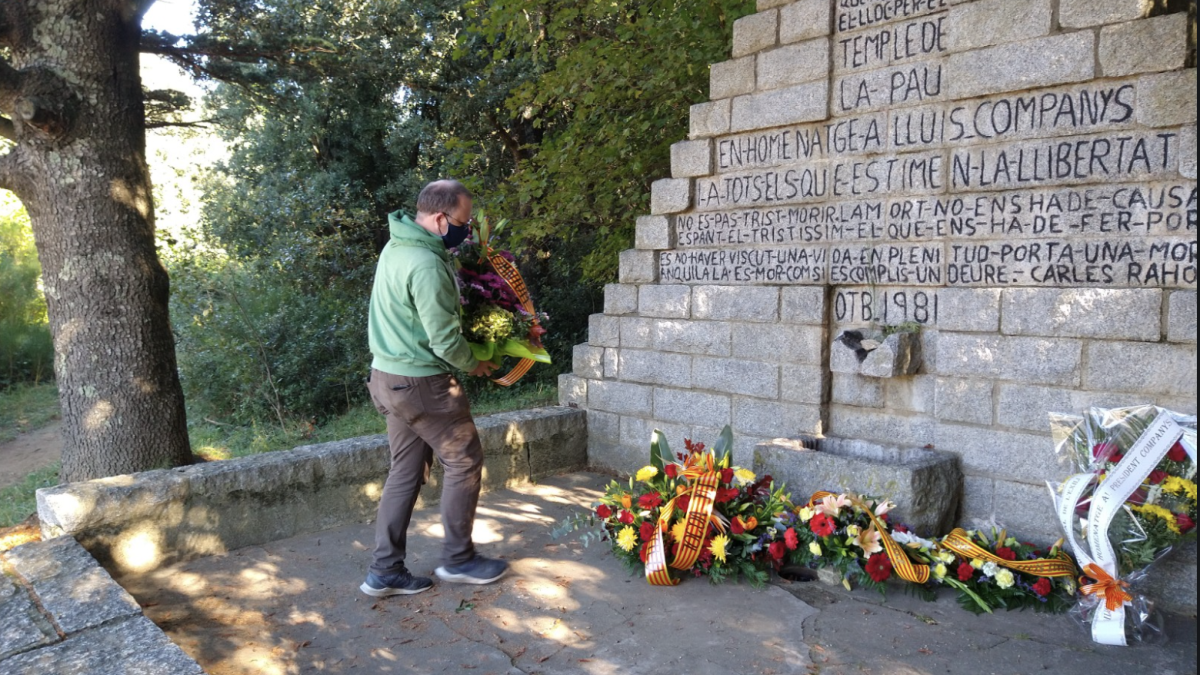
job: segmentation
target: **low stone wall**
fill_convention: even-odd
[[[72,536],[115,576],[143,573],[177,561],[206,556],[373,518],[390,463],[386,436],[379,435],[242,458],[58,486],[37,491],[37,502],[43,537]],[[586,412],[564,406],[499,414],[475,419],[485,451],[484,491],[533,481],[551,474],[584,469],[587,465]],[[441,467],[435,463],[434,475],[422,491],[420,505],[438,501]]]
[[[174,644],[142,612],[136,601],[70,536],[23,545],[0,555],[0,674],[25,675],[115,673],[137,673],[145,675],[204,675],[199,665]]]

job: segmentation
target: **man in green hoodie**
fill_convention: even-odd
[[[360,591],[375,597],[420,593],[432,587],[432,579],[412,575],[405,565],[407,530],[420,488],[426,481],[435,454],[445,469],[440,511],[445,532],[441,566],[434,572],[444,581],[477,584],[493,583],[507,572],[507,563],[476,554],[471,536],[481,486],[483,451],[464,391],[451,373],[452,367],[475,376],[490,376],[496,365],[476,360],[461,332],[459,291],[449,251],[469,236],[473,197],[460,182],[447,180],[430,183],[419,194],[415,218],[399,211],[388,215],[391,237],[380,256],[370,302],[369,343],[374,359],[368,385],[374,405],[386,418],[392,464],[379,503],[374,561]]]

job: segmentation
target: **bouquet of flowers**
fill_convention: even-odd
[[[998,608],[1007,610],[1031,608],[1038,612],[1063,613],[1072,607],[1077,587],[1074,578],[1075,566],[1061,549],[1061,540],[1045,551],[1030,543],[1020,542],[1005,531],[992,528],[989,534],[982,530],[955,530],[938,542],[918,537],[897,525],[891,536],[911,558],[928,566],[931,573],[925,585],[915,587],[916,592],[930,598],[938,586],[952,587],[957,592],[959,604],[973,613],[991,613]]]
[[[1195,416],[1180,415],[1151,405],[1116,409],[1091,408],[1079,416],[1051,415],[1051,425],[1058,455],[1076,473],[1062,483],[1049,483],[1060,523],[1089,583],[1082,587],[1084,594],[1074,612],[1081,621],[1090,624],[1094,641],[1105,644],[1127,645],[1127,635],[1141,641],[1154,639],[1160,631],[1152,619],[1153,603],[1135,589],[1147,577],[1152,564],[1186,541],[1194,539],[1197,512]]]
[[[522,376],[534,362],[550,364],[551,360],[542,343],[546,331],[541,324],[548,319],[547,315],[534,309],[523,281],[515,266],[515,258],[510,252],[492,249],[490,238],[501,231],[508,222],[504,219],[493,227],[482,212],[476,219],[471,238],[454,250],[462,305],[462,321],[464,334],[477,360],[497,362],[506,355],[530,362],[521,371]]]
[[[712,583],[743,577],[758,587],[768,580],[768,570],[782,564],[788,553],[800,545],[789,496],[768,476],[758,477],[748,469],[731,465],[732,432],[727,425],[713,448],[685,439],[686,452],[672,455],[666,437],[656,430],[652,441],[650,462],[625,483],[611,482],[591,514],[571,516],[554,534],[559,537],[572,530],[585,529],[584,542],[597,537],[610,542],[614,555],[633,570],[643,570],[653,585],[671,585],[678,583],[666,570],[666,563],[683,575],[707,576]]]
[[[848,590],[854,585],[884,591],[886,581],[892,577],[893,565],[884,549],[883,538],[886,533],[888,512],[896,506],[885,500],[856,495],[819,492],[806,504],[795,508],[783,519],[790,525],[794,525],[800,543],[787,557],[788,566],[835,570]]]

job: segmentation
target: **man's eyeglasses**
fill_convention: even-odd
[[[441,216],[442,214],[452,226],[459,227],[472,227],[475,223],[475,219],[476,218],[472,217],[467,221],[461,224],[456,223],[454,219],[446,212],[441,212]]]

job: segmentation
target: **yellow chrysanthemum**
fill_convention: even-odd
[[[970,564],[974,569],[978,570],[982,568],[984,564],[984,560],[975,558],[977,559],[971,559]]]
[[[730,540],[723,534],[719,534],[712,538],[709,548],[715,558],[724,564],[726,561],[726,550]]]
[[[751,470],[740,468],[735,471],[735,479],[741,483],[745,484],[754,482],[756,480],[756,476]]]
[[[942,579],[946,576],[947,572],[947,566],[943,563],[939,563],[933,568],[933,572],[934,576],[938,579]]]
[[[659,473],[657,468],[651,465],[647,465],[636,472],[636,480],[640,482],[646,482],[654,478]]]
[[[1193,501],[1197,500],[1197,485],[1193,482],[1189,480],[1175,476],[1170,476],[1163,482],[1163,491],[1172,494],[1184,494]]]
[[[1145,504],[1147,505],[1135,506],[1130,507],[1134,510],[1149,516],[1157,517],[1165,522],[1169,530],[1176,534],[1182,534],[1178,525],[1174,514],[1165,508],[1155,505]]]
[[[677,542],[682,541],[686,525],[686,519],[680,519],[671,527],[671,535],[673,540]]]
[[[632,526],[625,526],[619,533],[617,539],[617,543],[619,547],[626,551],[631,551],[637,542],[637,534]]]
[[[810,543],[808,547],[810,552],[815,556],[822,556],[822,550],[819,544],[815,541]]]

